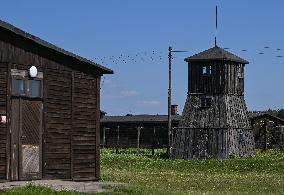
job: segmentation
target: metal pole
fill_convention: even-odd
[[[171,155],[171,145],[172,147],[171,138],[171,68],[172,52],[172,47],[169,47],[168,51],[169,51],[168,57],[169,61],[169,80],[167,81],[169,81],[168,85],[169,83],[168,90],[168,147],[167,151],[169,156]]]

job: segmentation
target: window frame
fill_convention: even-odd
[[[34,78],[32,79],[27,79],[26,82],[26,97],[33,98],[42,98],[43,96],[43,81],[42,79]],[[40,96],[33,97],[35,96],[30,96],[29,91],[27,90],[31,89],[29,87],[30,81],[40,81],[39,90],[40,90],[39,95]]]
[[[17,76],[13,77],[12,76],[11,85],[11,95],[14,96],[19,96],[17,97],[21,96],[25,96],[26,91],[25,86],[26,88],[26,83],[25,85],[26,81],[24,79]],[[23,93],[21,94],[14,94],[13,91],[13,80],[19,80],[23,81]]]
[[[32,78],[28,76],[28,72],[24,70],[18,70],[12,69],[11,74],[11,79],[10,93],[12,97],[23,97],[33,99],[43,99],[43,73],[41,72],[39,72],[37,77],[33,78]],[[41,96],[34,97],[30,96],[28,91],[29,83],[30,80],[35,80],[40,81],[40,91],[39,95]],[[13,80],[23,80],[24,84],[24,93],[22,94],[13,94]]]

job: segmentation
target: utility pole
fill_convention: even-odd
[[[172,54],[174,52],[188,52],[186,51],[176,51],[172,50],[172,49],[171,45],[168,49],[168,51],[169,69],[168,88],[168,145],[167,152],[170,158],[172,154],[173,135],[172,127],[171,127],[172,122],[171,111],[171,97],[172,89],[171,84],[172,80],[171,76],[172,68],[171,70],[172,60],[173,59]]]
[[[168,82],[169,82],[168,85],[169,85],[168,88],[168,145],[167,152],[169,156],[170,156],[172,152],[171,149],[172,151],[171,135],[172,131],[171,133],[171,89],[172,91],[171,86],[171,68],[172,52],[172,47],[170,47],[168,48],[169,54],[168,53],[169,65],[169,73],[168,77],[169,75]]]

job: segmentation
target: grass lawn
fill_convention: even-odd
[[[162,158],[162,155],[165,151],[160,150],[155,156],[150,155],[150,150],[121,150],[119,154],[115,154],[115,150],[106,149],[101,150],[101,172],[103,181],[109,181],[126,182],[130,184],[128,187],[119,187],[113,188],[116,194],[205,194],[284,194],[284,152],[273,150],[265,152],[258,151],[255,157],[239,159],[221,160],[193,160],[189,161],[183,160],[170,160]]]
[[[115,154],[115,150],[107,149],[101,150],[101,173],[103,181],[127,182],[130,186],[122,187],[108,187],[115,192],[107,194],[125,195],[126,194],[169,194],[284,194],[284,152],[273,150],[262,152],[258,151],[255,157],[241,159],[219,160],[193,160],[189,161],[181,160],[169,160],[163,157],[165,150],[159,150],[155,156],[150,155],[150,150],[121,150],[119,154]],[[30,186],[6,190],[0,190],[0,194],[46,195],[52,194],[69,195],[82,195],[85,193],[71,192],[65,191],[57,192],[49,188],[34,186]]]

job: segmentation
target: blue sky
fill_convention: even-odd
[[[284,29],[283,25],[284,13],[284,0],[265,1],[253,0],[224,1],[216,0],[139,0],[87,0],[81,1],[59,0],[40,1],[36,0],[22,1],[9,0],[1,2],[0,13],[0,19],[10,23],[24,30],[58,46],[111,68],[115,71],[115,75],[106,75],[102,78],[101,95],[101,108],[110,115],[139,114],[167,114],[167,50],[170,45],[177,50],[187,50],[189,53],[178,53],[174,55],[173,64],[173,103],[178,104],[181,113],[186,99],[187,81],[187,64],[182,60],[186,57],[214,46],[215,24],[215,5],[218,5],[218,12],[219,16],[217,38],[219,47],[229,47],[230,51],[249,61],[245,71],[245,98],[249,110],[262,110],[270,108],[284,108],[284,89],[283,85],[284,77],[284,58],[275,57],[284,54]],[[259,51],[265,53],[260,55]],[[240,51],[244,49],[248,51]]]

